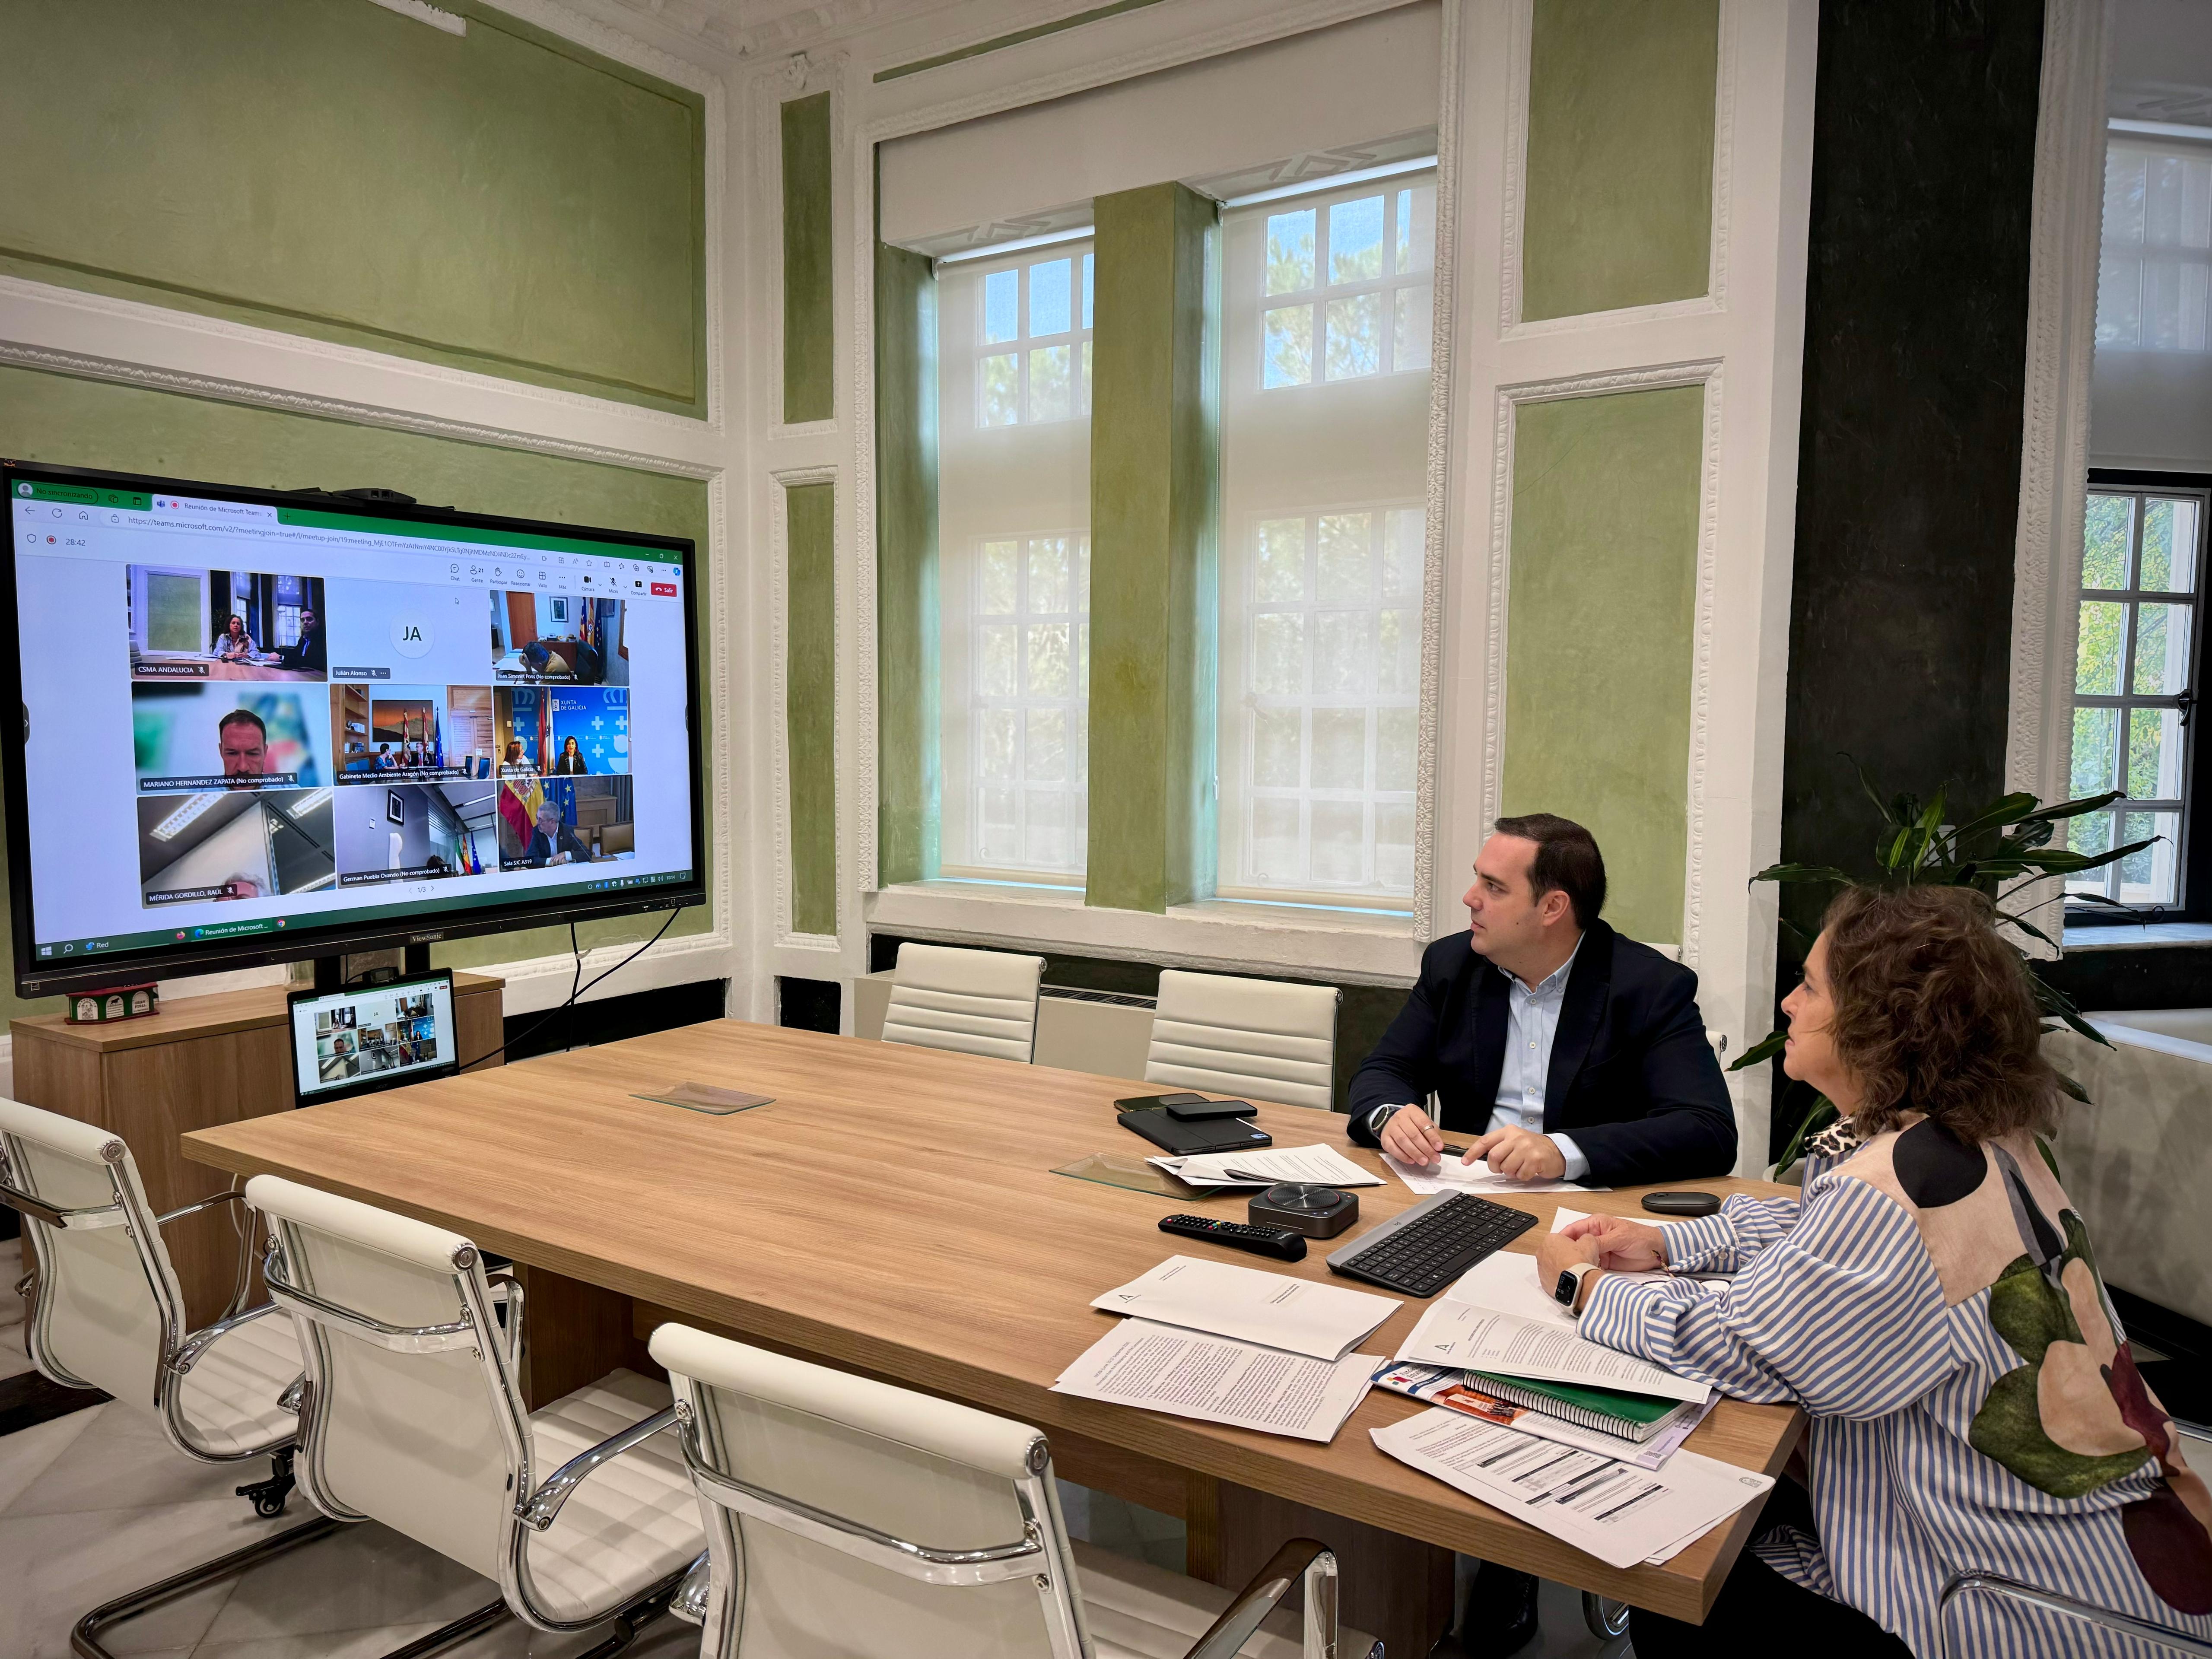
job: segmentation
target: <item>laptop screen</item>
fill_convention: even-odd
[[[458,1051],[450,969],[337,992],[293,992],[289,1003],[296,1090],[301,1105],[454,1074],[463,1058]]]

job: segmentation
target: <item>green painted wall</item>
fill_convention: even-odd
[[[936,283],[930,258],[878,243],[875,267],[878,590],[878,880],[886,884],[933,878],[940,866],[940,796],[938,559]]]
[[[460,39],[359,0],[10,0],[4,9],[10,88],[0,102],[0,145],[9,183],[0,193],[0,271],[683,413],[705,413],[704,100],[471,0],[441,0],[469,19]]]
[[[1693,386],[1524,404],[1516,412],[1507,628],[1503,807],[1505,814],[1553,811],[1587,825],[1606,855],[1610,890],[1606,918],[1632,939],[1679,944],[1684,896],[1704,388]]]
[[[11,368],[0,368],[0,453],[18,459],[161,474],[185,479],[277,488],[388,485],[428,501],[477,511],[691,537],[707,551],[708,487],[694,481]],[[549,927],[462,940],[434,951],[438,963],[460,966],[568,952],[568,929]],[[647,939],[665,918],[654,915],[586,926],[580,931],[586,945]],[[0,1018],[59,1008],[58,1000],[27,1006],[15,998],[0,982]],[[708,931],[711,919],[702,908],[678,917],[670,936]],[[712,771],[711,711],[702,708],[710,725],[702,744]],[[5,939],[4,895],[0,893],[0,939]]]
[[[1522,250],[1522,317],[1531,321],[1695,297],[1708,292],[1719,0],[1535,0],[1531,47]]]
[[[1217,661],[1217,477],[1218,400],[1210,336],[1218,279],[1218,208],[1183,185],[1170,184],[1100,196],[1095,203],[1097,316],[1091,469],[1092,533],[1088,905],[1156,912],[1212,891],[1216,851],[1212,791]]]
[[[831,260],[832,170],[830,94],[825,92],[781,105],[783,373],[782,419],[788,423],[831,419],[834,415],[834,335]]]
[[[835,485],[826,482],[787,489],[786,611],[786,726],[793,929],[799,933],[833,936],[837,932],[835,718],[836,692],[835,591]]]

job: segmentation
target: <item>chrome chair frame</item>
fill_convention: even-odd
[[[1089,1659],[1074,1595],[1075,1570],[1072,1557],[1054,1548],[1050,1494],[1054,1478],[1048,1442],[1040,1436],[1027,1449],[1028,1475],[1012,1484],[1023,1524],[1019,1539],[980,1548],[950,1549],[915,1542],[734,1477],[711,1467],[698,1437],[704,1405],[702,1383],[687,1378],[672,1409],[688,1468],[708,1522],[709,1547],[684,1576],[671,1609],[683,1619],[705,1626],[710,1610],[720,1613],[702,1638],[702,1659],[741,1659],[737,1644],[744,1601],[742,1577],[734,1577],[717,1609],[712,1606],[713,1563],[724,1560],[740,1576],[744,1556],[732,1516],[743,1516],[917,1582],[954,1588],[1032,1579],[1038,1594],[1052,1659]],[[1293,1540],[1283,1545],[1184,1656],[1184,1659],[1232,1659],[1295,1584],[1304,1591],[1303,1659],[1339,1659],[1338,1565],[1333,1552],[1311,1540]],[[1378,1642],[1360,1659],[1383,1659]]]
[[[256,1222],[249,1218],[241,1233],[238,1274],[231,1300],[216,1323],[188,1334],[186,1312],[154,1260],[147,1242],[159,1229],[186,1216],[244,1200],[235,1188],[153,1216],[121,1173],[128,1147],[114,1137],[100,1147],[111,1190],[108,1203],[62,1210],[33,1191],[29,1159],[19,1136],[0,1133],[0,1202],[22,1213],[30,1266],[17,1289],[27,1298],[25,1334],[27,1354],[40,1372],[66,1386],[92,1390],[97,1386],[75,1375],[54,1356],[50,1329],[51,1303],[38,1291],[54,1270],[46,1231],[123,1228],[130,1237],[160,1320],[160,1352],[150,1404],[173,1447],[197,1461],[215,1465],[270,1456],[271,1477],[238,1487],[265,1519],[282,1514],[293,1483],[294,1436],[237,1453],[216,1451],[194,1438],[182,1407],[182,1381],[212,1346],[230,1330],[276,1311],[274,1302],[247,1308]],[[338,1522],[322,1516],[101,1605],[85,1614],[71,1631],[71,1648],[84,1659],[115,1659],[99,1638],[108,1628],[333,1532]],[[296,1379],[279,1401],[295,1409],[301,1382]]]
[[[2194,1659],[2212,1659],[2212,1642],[1989,1571],[1968,1569],[1952,1575],[1941,1593],[1938,1606],[1938,1636],[1944,1659],[1952,1654],[1949,1614],[1955,1601],[1969,1594],[1984,1594],[2032,1606]]]
[[[264,1277],[274,1302],[291,1314],[301,1334],[307,1369],[301,1414],[299,1481],[319,1510],[348,1521],[367,1519],[336,1496],[323,1465],[325,1420],[320,1411],[335,1340],[365,1341],[395,1352],[421,1354],[466,1351],[478,1360],[507,1455],[514,1502],[504,1509],[498,1558],[501,1598],[422,1641],[447,1645],[509,1613],[549,1632],[569,1632],[618,1621],[617,1632],[576,1659],[605,1659],[623,1650],[650,1621],[666,1610],[686,1574],[672,1573],[620,1606],[581,1620],[562,1620],[544,1611],[531,1572],[528,1549],[530,1537],[550,1528],[567,1500],[583,1482],[622,1454],[677,1424],[675,1408],[665,1409],[574,1456],[539,1483],[534,1481],[529,1416],[520,1390],[519,1368],[524,1349],[525,1296],[518,1281],[487,1279],[480,1253],[471,1244],[456,1249],[450,1263],[458,1318],[422,1327],[398,1327],[307,1291],[290,1279],[283,1236],[294,1224],[277,1219],[264,1250]],[[439,1650],[410,1644],[407,1659]],[[496,1310],[503,1305],[507,1315],[503,1329]]]

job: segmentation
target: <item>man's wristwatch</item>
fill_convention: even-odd
[[[1393,1115],[1403,1108],[1398,1104],[1384,1104],[1371,1109],[1367,1115],[1366,1126],[1370,1133],[1379,1137],[1381,1131]]]
[[[1601,1270],[1595,1263],[1577,1263],[1563,1269],[1558,1278],[1553,1292],[1555,1299],[1574,1316],[1579,1316],[1587,1295],[1587,1287]]]

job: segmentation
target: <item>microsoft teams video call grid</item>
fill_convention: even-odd
[[[450,982],[441,980],[428,984],[404,983],[376,990],[339,993],[293,1006],[295,1075],[303,1096],[389,1073],[447,1064],[457,1059]]]
[[[674,562],[468,543],[459,528],[406,526],[404,536],[332,526],[362,523],[233,501],[150,496],[143,511],[46,500],[44,487],[18,481],[14,513],[37,928],[40,943],[137,932],[204,915],[302,919],[365,902],[581,885],[575,866],[607,863],[689,873],[690,853],[684,612]]]

